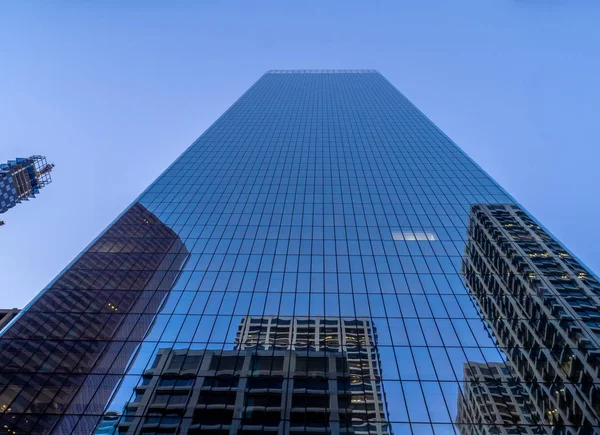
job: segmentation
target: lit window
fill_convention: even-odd
[[[427,240],[432,241],[438,240],[438,239],[435,233],[431,231],[421,231],[405,230],[400,231],[393,231],[392,236],[393,240],[400,241],[400,240],[409,241],[423,241]]]

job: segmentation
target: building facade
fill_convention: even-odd
[[[44,156],[35,155],[28,158],[19,158],[0,164],[0,214],[5,212],[22,201],[32,198],[39,193],[41,189],[51,182],[50,173],[55,166],[52,164],[48,164]]]
[[[385,434],[592,434],[599,431],[597,389],[598,382],[597,279],[381,75],[372,70],[276,71],[266,73],[152,184],[0,333],[0,427],[12,434],[239,434],[263,432]]]

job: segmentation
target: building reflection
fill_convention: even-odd
[[[181,433],[324,433],[391,434],[386,415],[387,406],[381,388],[381,370],[376,346],[377,333],[370,319],[278,317],[274,316],[252,317],[243,318],[238,328],[234,350],[223,351],[161,348],[150,368],[144,372],[141,383],[135,388],[133,400],[126,404],[123,416],[117,427],[118,433],[136,434],[180,429]],[[106,427],[115,419],[111,413],[103,423]]]
[[[469,362],[464,365],[464,394],[459,396],[457,422],[460,433],[466,435],[491,434],[538,434],[546,432],[540,430],[539,423],[539,418],[533,409],[526,391],[507,364],[503,362],[495,363],[483,363]]]
[[[516,205],[492,204],[478,204],[471,207],[467,244],[461,269],[470,292],[499,347],[506,353],[506,364],[481,364],[470,362],[465,365],[465,394],[459,401],[460,410],[457,421],[462,433],[540,433],[527,431],[527,424],[541,423],[546,429],[544,433],[591,434],[600,423],[600,298],[600,283],[550,235]],[[494,432],[477,431],[479,424],[489,422],[499,423]],[[492,389],[498,383],[502,385],[503,395],[492,394]],[[503,404],[501,415],[489,416],[498,404]],[[483,374],[485,368],[497,370],[491,377]],[[509,431],[516,423],[520,432]]]
[[[0,386],[7,386],[0,392],[1,426],[10,433],[90,433],[96,426],[112,391],[125,373],[127,365],[159,312],[188,257],[188,251],[179,236],[139,202],[131,207],[38,297],[26,311],[22,312],[0,338]]]

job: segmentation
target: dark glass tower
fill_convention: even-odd
[[[378,72],[366,70],[345,71],[270,71],[262,77],[112,224],[5,328],[0,337],[0,429],[12,434],[256,434],[260,433],[429,434],[592,434],[600,431],[600,282]]]

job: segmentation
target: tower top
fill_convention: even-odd
[[[268,74],[362,74],[366,73],[371,74],[379,74],[378,70],[370,69],[321,69],[307,70],[270,70],[265,73]]]

